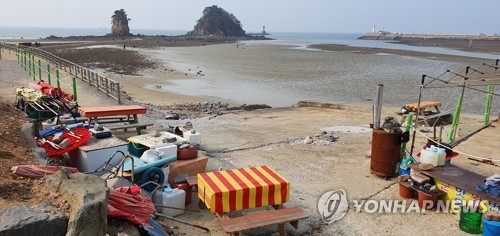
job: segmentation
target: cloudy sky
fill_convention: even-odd
[[[378,30],[407,33],[471,34],[500,34],[500,0],[481,0],[477,1],[455,0],[323,0],[222,0],[218,1],[192,0],[86,0],[24,0],[20,1],[2,0],[2,5],[9,1],[14,5],[25,7],[14,10],[3,10],[0,15],[0,26],[52,27],[61,28],[109,28],[111,16],[115,10],[124,8],[131,20],[130,25],[131,29],[154,29],[191,30],[201,15],[204,8],[211,5],[216,5],[235,15],[243,23],[243,29],[249,32],[259,32],[264,24],[268,32],[317,32],[360,33],[369,32],[374,24]]]

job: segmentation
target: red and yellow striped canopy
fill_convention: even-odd
[[[198,196],[206,205],[212,213],[222,213],[245,209],[271,205],[276,205],[284,203],[289,200],[289,195],[290,183],[274,170],[267,166],[261,166],[257,167],[245,168],[230,170],[197,174],[198,182]]]

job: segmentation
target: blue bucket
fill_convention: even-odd
[[[400,169],[400,173],[401,177],[403,175],[410,175],[410,168],[407,169],[409,170]]]
[[[492,221],[486,220],[488,219],[483,218],[483,236],[496,236],[500,235],[500,222]]]

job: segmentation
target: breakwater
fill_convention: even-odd
[[[500,36],[496,35],[452,35],[430,34],[400,34],[368,33],[360,37],[357,39],[374,40],[385,40],[406,41],[410,41],[433,40],[458,40],[469,41],[471,40],[476,41],[480,40],[481,41],[500,41]]]

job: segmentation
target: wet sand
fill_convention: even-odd
[[[352,46],[337,44],[318,44],[316,45],[311,45],[311,49],[312,48],[329,51],[348,52],[358,53],[363,54],[391,54],[396,55],[416,57],[434,59],[453,61],[465,61],[469,62],[474,61],[481,61],[485,60],[471,57],[452,55],[434,53],[395,49],[377,48],[360,47]],[[397,42],[399,43],[414,46],[432,46],[426,43],[412,42],[407,42]],[[462,49],[460,48],[448,47],[455,49]],[[480,52],[491,52],[486,50]],[[435,47],[446,47],[444,46],[439,46],[439,45]]]
[[[423,73],[432,76],[438,75],[447,70],[459,71],[467,66],[481,65],[489,60],[458,56],[401,50],[354,47],[342,45],[315,45],[310,49],[297,49],[292,46],[268,44],[258,41],[248,41],[217,43],[210,44],[185,41],[165,41],[162,46],[151,46],[158,41],[138,39],[136,47],[130,46],[135,40],[109,41],[90,41],[84,44],[80,42],[44,48],[79,59],[84,64],[121,83],[123,91],[127,93],[133,101],[158,105],[167,105],[183,103],[196,103],[210,101],[219,101],[237,104],[265,103],[275,107],[289,106],[301,100],[334,101],[353,104],[372,104],[374,89],[378,83],[386,84],[387,93],[384,98],[389,106],[400,107],[403,101],[407,103],[416,101],[419,81]],[[428,99],[448,101],[451,95],[439,91],[434,94],[430,91]],[[111,64],[118,68],[134,68],[134,71],[112,69]],[[121,48],[123,42],[127,44],[126,49]],[[102,45],[108,45],[104,50]]]

